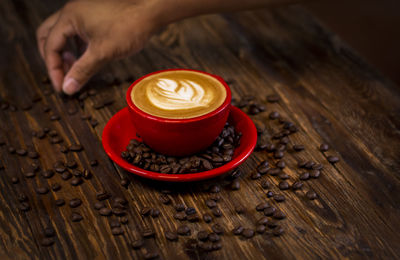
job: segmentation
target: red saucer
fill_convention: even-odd
[[[103,130],[102,141],[104,149],[109,157],[117,164],[124,169],[132,173],[143,177],[161,181],[182,182],[196,181],[216,177],[236,168],[247,159],[254,149],[257,141],[257,132],[253,122],[246,114],[239,109],[232,106],[232,108],[228,119],[229,123],[233,125],[237,131],[242,133],[240,144],[235,150],[232,161],[220,167],[207,171],[197,173],[185,174],[163,174],[142,169],[133,165],[122,159],[120,155],[125,149],[131,139],[140,139],[136,137],[136,129],[129,117],[129,113],[128,108],[125,108],[116,113],[108,122]]]

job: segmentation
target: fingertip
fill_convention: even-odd
[[[80,90],[81,87],[77,80],[73,79],[75,78],[67,77],[64,81],[62,88],[63,92],[68,95],[72,95],[76,93]]]

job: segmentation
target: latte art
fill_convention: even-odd
[[[208,113],[218,108],[224,101],[226,97],[226,91],[224,86],[219,81],[212,77],[202,73],[189,71],[167,71],[150,76],[137,83],[133,89],[131,95],[133,103],[141,110],[152,115],[168,118],[190,118],[200,116]]]

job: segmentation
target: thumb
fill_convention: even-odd
[[[93,49],[89,47],[77,61],[73,63],[73,65],[65,76],[62,88],[63,92],[69,95],[72,95],[78,92],[91,77],[106,63],[106,59],[99,57]]]

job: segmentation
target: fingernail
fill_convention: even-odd
[[[73,78],[67,78],[64,82],[62,87],[64,92],[65,93],[69,95],[75,94],[79,89],[80,87],[78,82]]]

